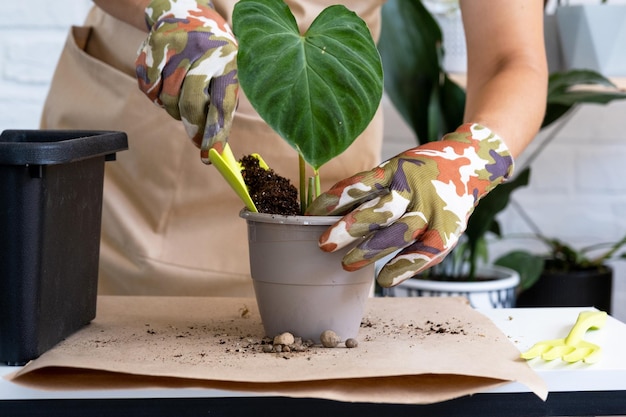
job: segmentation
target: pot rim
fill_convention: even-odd
[[[397,285],[401,287],[414,289],[440,291],[467,292],[479,292],[497,290],[515,287],[519,284],[520,280],[519,274],[514,270],[494,265],[494,266],[479,268],[479,272],[487,273],[491,271],[496,273],[494,279],[483,281],[466,281],[462,282],[450,281],[440,281],[420,279],[409,279]]]
[[[330,226],[337,222],[343,216],[317,216],[295,215],[284,215],[252,212],[245,208],[240,211],[239,216],[249,221],[278,224],[305,225],[317,225]]]

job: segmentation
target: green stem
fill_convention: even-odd
[[[310,177],[309,176],[307,202],[306,208],[321,194],[321,184],[319,172],[318,170],[314,170],[314,175]]]
[[[321,184],[320,175],[318,170],[315,170],[315,198],[317,198],[321,193]]]
[[[309,177],[308,188],[307,203],[307,207],[311,204],[314,199],[316,195],[315,184],[315,177],[311,176],[313,177]]]
[[[301,214],[304,214],[307,206],[307,199],[306,192],[307,188],[306,181],[306,164],[304,159],[300,153],[299,156],[299,186],[300,208]]]
[[[610,259],[622,246],[626,244],[626,236],[619,241],[612,245],[608,251],[593,261],[591,262],[595,265],[599,265],[603,264],[606,260]]]

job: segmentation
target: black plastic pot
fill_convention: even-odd
[[[6,130],[0,136],[0,361],[12,365],[19,365],[37,357],[63,339],[95,318],[104,171],[105,160],[115,160],[115,152],[128,148],[126,134],[121,132],[78,131]]]
[[[593,306],[603,311],[611,313],[612,291],[613,272],[611,268],[605,267],[599,270],[595,269],[554,273],[544,273],[534,286],[518,295],[516,303],[516,307],[580,307]]]

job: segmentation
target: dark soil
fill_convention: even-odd
[[[296,215],[300,214],[300,208],[298,198],[298,192],[296,188],[288,179],[277,174],[271,169],[267,170],[260,167],[258,159],[252,156],[245,156],[239,161],[243,167],[242,174],[252,200],[260,213],[264,213],[286,215]]]

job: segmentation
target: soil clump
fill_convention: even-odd
[[[255,156],[248,155],[239,160],[243,167],[242,174],[252,200],[260,213],[264,213],[286,215],[300,215],[300,207],[298,199],[298,192],[296,188],[288,179],[277,174],[271,169],[265,169],[259,165],[259,161]]]

